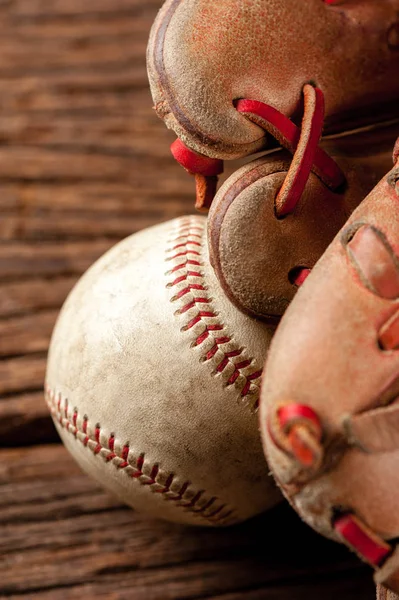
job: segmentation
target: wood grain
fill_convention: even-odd
[[[152,600],[204,598],[251,598],[303,600],[322,597],[326,600],[335,600],[339,597],[373,599],[373,591],[365,576],[366,569],[342,548],[318,536],[302,523],[289,507],[285,505],[246,524],[227,530],[196,529],[143,519],[133,511],[122,506],[81,473],[60,445],[3,450],[0,471],[0,515],[2,530],[0,550],[4,554],[0,566],[0,597],[58,599],[97,598]]]

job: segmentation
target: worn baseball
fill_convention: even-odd
[[[63,442],[81,467],[125,503],[150,516],[193,525],[227,525],[244,520],[274,505],[280,499],[265,462],[259,437],[256,412],[258,406],[261,371],[273,332],[271,328],[239,312],[224,295],[208,261],[205,217],[190,216],[162,224],[135,234],[118,244],[93,265],[74,288],[63,307],[52,337],[46,379],[46,399]]]

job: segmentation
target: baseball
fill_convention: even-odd
[[[224,295],[208,260],[205,217],[189,215],[134,234],[115,246],[91,267],[71,292],[62,309],[52,337],[46,379],[46,398],[56,426],[64,444],[82,468],[122,501],[150,516],[193,525],[229,525],[246,519],[272,506],[280,499],[264,459],[258,430],[257,417],[261,371],[273,332],[271,328],[239,312]]]

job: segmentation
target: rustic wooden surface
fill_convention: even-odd
[[[306,599],[341,600],[375,598],[370,572],[344,549],[315,535],[285,505],[247,524],[225,531],[195,530],[147,520],[119,504],[82,474],[61,446],[42,399],[42,389],[48,343],[58,309],[77,278],[103,252],[121,238],[148,225],[193,211],[193,182],[171,158],[167,147],[173,138],[152,111],[145,69],[145,48],[150,26],[161,0],[0,0],[0,277],[0,597],[49,600],[87,598],[150,600],[215,598],[226,600],[302,600]]]

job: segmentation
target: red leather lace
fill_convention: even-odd
[[[340,187],[345,181],[344,175],[333,159],[323,150],[318,146],[322,131],[324,119],[324,100],[323,93],[319,89],[307,84],[304,88],[304,113],[301,128],[297,127],[289,118],[271,106],[257,101],[247,100],[238,101],[236,107],[239,112],[269,133],[286,149],[293,154],[292,162],[283,185],[276,199],[276,213],[278,217],[282,217],[294,211],[297,204],[301,197],[310,174],[312,171],[330,188],[334,190]]]
[[[309,406],[296,403],[282,405],[276,412],[274,418],[269,418],[268,429],[274,444],[284,452],[290,454],[296,463],[301,466],[302,470],[310,469],[320,463],[320,456],[322,452],[321,444],[323,433],[322,424],[316,412]],[[380,567],[395,549],[379,535],[372,530],[354,512],[344,512],[333,509],[332,526],[338,538],[353,550],[367,562],[375,568]],[[314,472],[310,470],[310,478],[314,477]]]
[[[301,127],[297,127],[287,116],[271,106],[255,100],[241,99],[236,102],[236,110],[262,128],[277,140],[279,144],[294,156],[283,184],[275,200],[275,209],[277,218],[283,218],[294,211],[302,195],[311,172],[313,172],[323,181],[325,185],[334,191],[340,188],[345,182],[345,176],[334,160],[319,146],[324,120],[324,97],[321,90],[307,83],[303,88],[304,104],[304,112]],[[176,140],[171,149],[176,160],[190,173],[196,175],[197,195],[196,207],[200,209],[209,208],[216,191],[217,177],[223,170],[223,161],[206,157],[190,150],[180,140]],[[295,285],[302,285],[310,270],[304,267],[298,267],[292,280]]]
[[[346,181],[344,175],[333,159],[323,150],[318,146],[322,131],[324,116],[324,100],[322,91],[307,83],[304,87],[304,113],[301,128],[297,127],[289,118],[275,108],[259,101],[244,99],[237,101],[236,109],[275,138],[283,147],[293,154],[293,160],[283,185],[276,199],[276,215],[282,217],[293,212],[302,194],[312,170],[332,191],[338,188]],[[206,157],[189,149],[180,140],[176,140],[171,148],[173,156],[189,173],[200,176],[206,179],[215,177],[223,171],[223,161]],[[207,207],[200,202],[201,208]]]
[[[393,548],[381,537],[376,534],[371,530],[355,514],[345,513],[335,519],[333,523],[333,527],[336,533],[346,545],[350,547],[367,562],[375,568],[381,566],[384,562],[393,552]]]
[[[171,146],[171,152],[176,161],[188,171],[188,173],[195,176],[196,186],[196,202],[195,207],[199,210],[208,210],[216,193],[218,179],[218,175],[222,173],[224,168],[224,164],[222,160],[210,158],[190,150],[179,138]]]

